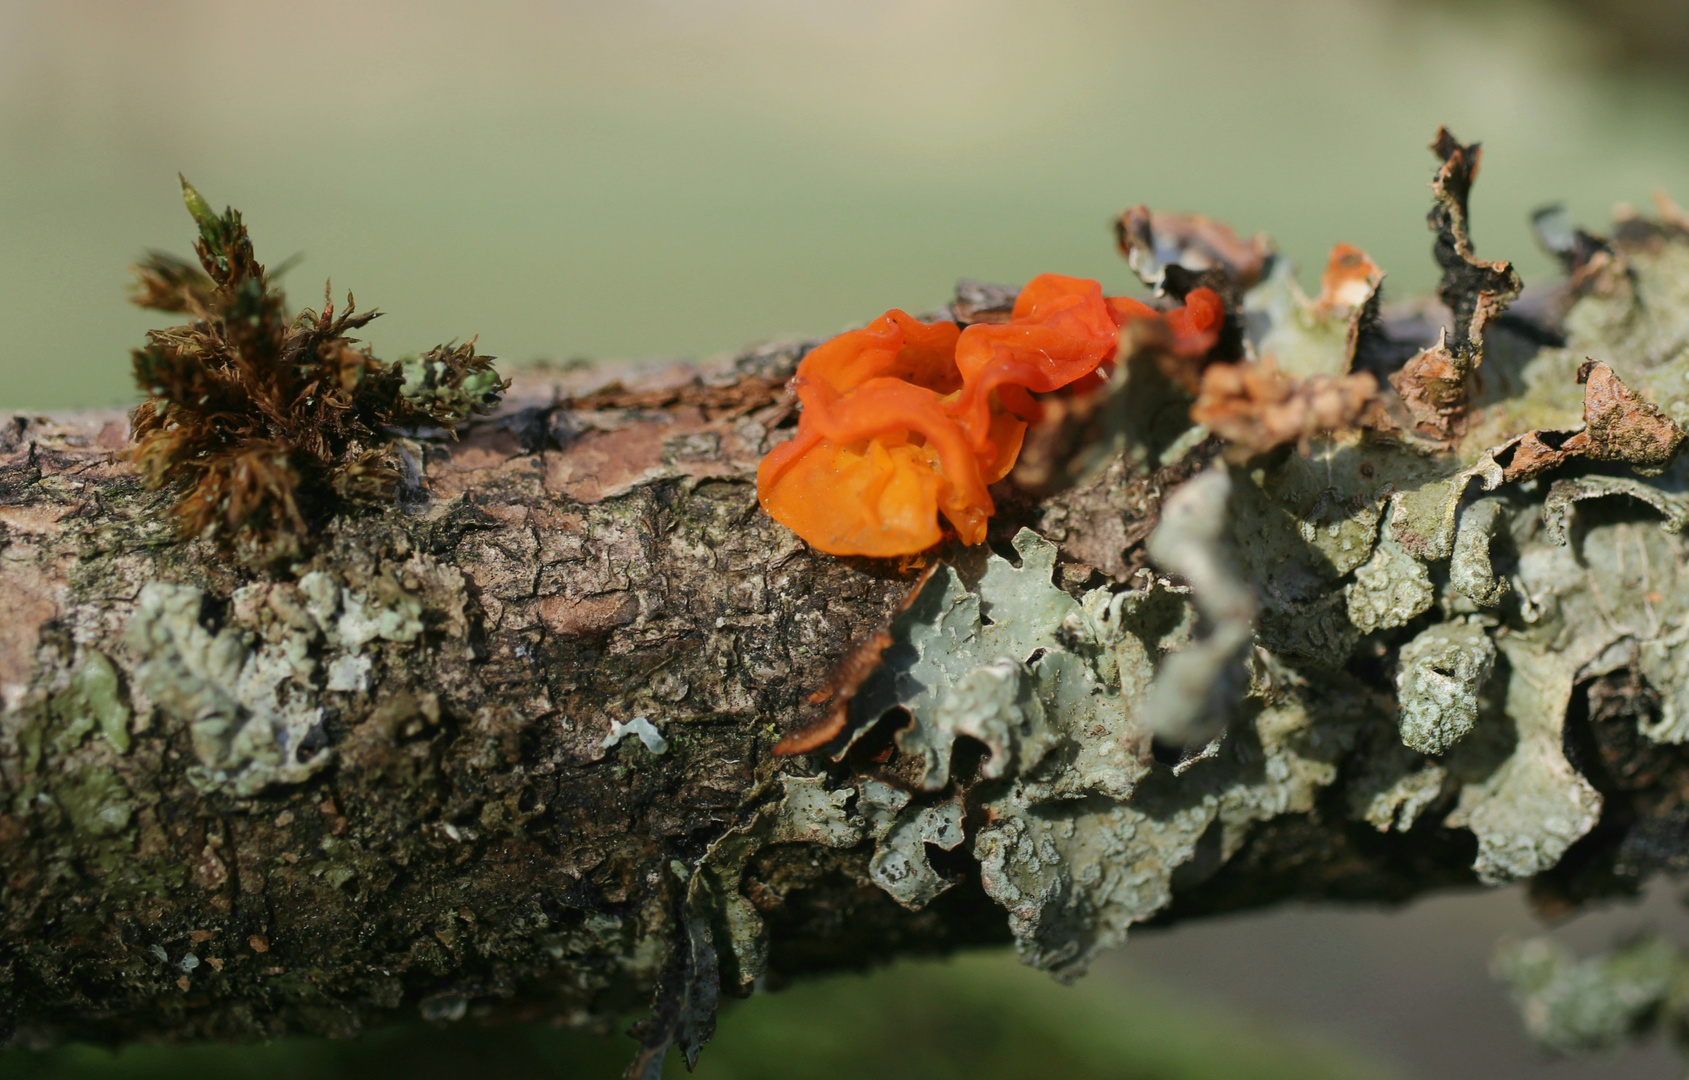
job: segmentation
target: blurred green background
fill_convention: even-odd
[[[1127,989],[1094,979],[1070,989],[1021,966],[1005,953],[935,963],[901,964],[868,976],[845,976],[753,998],[724,1011],[718,1036],[703,1052],[696,1074],[702,1080],[776,1080],[874,1077],[878,1080],[1106,1080],[1208,1080],[1215,1077],[1249,1077],[1264,1080],[1357,1080],[1386,1077],[1383,1071],[1306,1038],[1298,1040],[1247,1022],[1216,1031],[1212,1017],[1146,987]],[[462,1077],[617,1077],[628,1062],[631,1043],[539,1028],[433,1030],[420,1028],[387,1030],[346,1045],[297,1039],[262,1048],[131,1049],[118,1054],[82,1047],[53,1054],[0,1057],[0,1074],[20,1080],[165,1080],[186,1075],[208,1080],[364,1080],[375,1077],[445,1080]],[[666,1065],[665,1076],[686,1076],[677,1052]]]
[[[386,356],[474,333],[501,359],[698,355],[785,333],[824,334],[895,305],[917,310],[945,300],[957,276],[1016,282],[1044,270],[1098,276],[1121,291],[1133,288],[1108,234],[1109,217],[1132,202],[1202,212],[1275,237],[1312,276],[1336,240],[1361,244],[1387,269],[1394,292],[1421,291],[1433,280],[1424,225],[1429,140],[1440,122],[1488,148],[1474,210],[1479,251],[1518,259],[1528,279],[1548,270],[1525,229],[1529,208],[1564,199],[1581,219],[1602,222],[1614,200],[1644,201],[1655,185],[1689,194],[1689,97],[1667,64],[1625,62],[1623,27],[1606,5],[1496,0],[1184,0],[1178,4],[1090,0],[197,0],[0,0],[0,325],[6,329],[0,406],[50,408],[128,401],[126,354],[152,318],[122,304],[126,265],[148,246],[186,252],[192,234],[174,188],[182,170],[215,202],[243,209],[269,262],[302,251],[306,261],[288,277],[295,303],[317,303],[325,278],[390,313],[369,335]],[[1655,0],[1613,0],[1627,11]]]
[[[304,254],[288,281],[295,303],[317,303],[325,278],[389,313],[368,334],[385,356],[472,334],[503,360],[696,356],[787,333],[824,334],[894,305],[917,310],[943,302],[958,276],[1015,282],[1045,270],[1096,276],[1118,292],[1135,287],[1112,247],[1109,218],[1130,203],[1205,213],[1274,236],[1311,279],[1334,241],[1359,243],[1384,265],[1396,296],[1430,287],[1427,143],[1440,122],[1487,147],[1473,209],[1480,254],[1516,259],[1529,282],[1551,271],[1525,226],[1531,208],[1559,200],[1589,224],[1661,186],[1689,204],[1689,11],[1683,0],[1189,0],[1179,4],[1093,0],[266,0],[0,0],[0,408],[56,409],[128,403],[127,353],[155,318],[124,304],[125,266],[149,246],[186,253],[192,235],[174,181],[184,171],[214,203],[243,209],[266,262]],[[734,1006],[699,1067],[700,1077],[1019,1078],[1676,1077],[1681,1067],[1659,1046],[1605,1059],[1551,1063],[1530,1050],[1484,965],[1495,935],[1534,928],[1519,893],[1423,902],[1402,913],[1297,909],[1144,934],[1075,988],[1064,988],[996,953],[805,984]],[[630,1043],[550,1030],[416,1027],[351,1043],[0,1054],[0,1078],[610,1077],[619,1073]],[[1590,949],[1639,916],[1623,908],[1566,930]],[[1681,931],[1682,909],[1657,890],[1642,915]]]

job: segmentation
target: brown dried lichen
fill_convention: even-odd
[[[1643,473],[1657,473],[1670,464],[1680,450],[1686,433],[1657,407],[1626,386],[1606,363],[1588,359],[1578,370],[1578,381],[1585,386],[1584,429],[1576,432],[1532,431],[1520,436],[1504,466],[1504,481],[1525,481],[1578,456],[1592,461],[1628,463]]]
[[[1430,146],[1444,161],[1432,184],[1434,202],[1427,221],[1436,235],[1434,255],[1443,272],[1437,294],[1453,315],[1453,332],[1409,360],[1390,380],[1422,432],[1441,438],[1453,437],[1463,428],[1468,394],[1467,383],[1482,361],[1485,327],[1521,293],[1523,283],[1509,261],[1481,261],[1474,254],[1469,235],[1468,199],[1480,160],[1480,144],[1462,144],[1444,127]]]
[[[325,293],[324,308],[288,317],[283,294],[256,259],[246,227],[232,208],[218,216],[184,178],[184,199],[201,232],[196,244],[200,267],[156,253],[135,268],[137,305],[188,316],[187,324],[149,332],[147,345],[132,353],[136,382],[147,398],[131,415],[133,455],[151,486],[180,489],[174,512],[181,537],[208,536],[260,559],[298,555],[315,526],[336,510],[390,499],[402,474],[389,427],[450,426],[493,407],[506,385],[472,345],[441,346],[424,355],[386,364],[349,334],[378,317],[379,311],[357,312],[350,296],[339,314]]]
[[[1247,290],[1262,280],[1273,257],[1273,247],[1263,234],[1242,240],[1229,225],[1200,215],[1153,212],[1139,204],[1122,213],[1115,223],[1117,247],[1132,267],[1145,281],[1159,284],[1166,266],[1177,265],[1195,274],[1218,269],[1241,290]]]
[[[1269,360],[1212,364],[1203,370],[1199,395],[1191,410],[1191,418],[1232,444],[1227,455],[1241,460],[1293,442],[1305,449],[1314,436],[1350,429],[1358,425],[1377,395],[1377,381],[1367,372],[1338,376],[1318,374],[1299,380],[1288,377]]]

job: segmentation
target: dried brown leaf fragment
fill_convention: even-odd
[[[1667,467],[1680,451],[1687,433],[1668,418],[1659,408],[1625,385],[1607,364],[1591,359],[1580,367],[1577,380],[1585,386],[1584,427],[1582,431],[1531,431],[1518,438],[1504,464],[1504,479],[1509,482],[1530,479],[1575,458],[1604,462],[1624,462],[1644,473],[1656,473]]]

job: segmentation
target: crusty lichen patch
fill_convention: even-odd
[[[1452,621],[1431,626],[1403,646],[1399,654],[1397,684],[1402,740],[1407,747],[1426,754],[1443,755],[1477,724],[1481,690],[1492,672],[1497,648],[1483,626],[1469,621]]]
[[[385,600],[340,585],[328,572],[310,571],[296,585],[261,583],[237,589],[232,601],[237,623],[213,631],[204,625],[205,593],[197,587],[156,582],[144,586],[124,638],[136,659],[135,682],[168,723],[186,728],[200,767],[191,774],[200,783],[239,795],[252,795],[272,784],[299,784],[327,765],[333,753],[325,737],[319,691],[360,692],[370,689],[372,660],[361,651],[373,640],[410,643],[422,633],[421,602],[389,583]]]
[[[226,787],[237,794],[250,795],[273,783],[299,783],[326,765],[331,752],[320,745],[322,717],[313,682],[316,666],[304,634],[289,637],[280,645],[252,649],[239,629],[207,630],[200,622],[205,593],[195,587],[153,583],[143,589],[125,640],[140,658],[136,668],[137,684],[169,721],[187,728],[201,769],[195,775],[208,784]]]

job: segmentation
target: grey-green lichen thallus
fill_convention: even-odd
[[[1689,559],[1681,533],[1689,514],[1681,452],[1689,410],[1689,222],[1666,203],[1657,222],[1634,218],[1564,254],[1572,279],[1509,325],[1504,314],[1522,287],[1508,263],[1477,260],[1467,232],[1466,203],[1479,152],[1442,133],[1433,213],[1444,310],[1421,309],[1428,322],[1452,315],[1454,326],[1406,357],[1376,305],[1380,274],[1344,304],[1304,298],[1282,261],[1248,248],[1231,264],[1192,223],[1129,215],[1122,242],[1151,286],[1181,263],[1228,283],[1243,312],[1243,358],[1301,377],[1345,378],[1365,363],[1389,378],[1374,419],[1345,431],[1303,430],[1299,453],[1206,435],[1262,430],[1262,417],[1294,405],[1294,393],[1243,404],[1259,412],[1243,425],[1133,427],[1131,397],[1180,398],[1166,372],[1124,357],[1110,393],[1121,401],[1087,453],[1098,462],[1123,448],[1146,467],[1173,467],[1204,454],[1213,462],[1166,497],[1144,549],[1150,563],[1125,581],[1079,591],[1056,584],[1057,545],[1025,529],[1008,552],[942,562],[891,621],[831,719],[792,745],[850,762],[853,743],[894,723],[900,793],[888,802],[859,777],[858,805],[876,845],[877,884],[913,908],[950,886],[924,824],[937,811],[974,823],[965,836],[985,891],[1005,908],[1023,959],[1067,977],[1170,904],[1174,891],[1218,873],[1258,823],[1287,813],[1342,812],[1385,832],[1428,826],[1469,831],[1477,843],[1471,870],[1488,885],[1547,875],[1602,819],[1604,800],[1587,763],[1567,759],[1567,716],[1592,684],[1626,673],[1658,695],[1658,714],[1634,725],[1633,736],[1659,744],[1689,743]],[[986,749],[967,777],[956,777],[951,755],[964,738]]]

